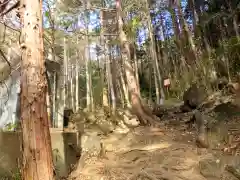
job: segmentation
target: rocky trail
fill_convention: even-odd
[[[161,128],[139,127],[126,134],[111,134],[101,140],[104,145],[104,154],[100,154],[99,156],[90,156],[84,159],[84,164],[77,168],[72,174],[70,179],[93,180],[175,180],[205,180],[203,179],[212,180],[218,179],[227,180],[235,180],[239,179],[239,172],[240,159],[238,155],[229,155],[223,152],[222,144],[219,143],[214,147],[208,149],[196,148],[194,137],[194,131],[188,130],[186,126],[181,124],[175,125],[168,124]],[[212,137],[212,141],[217,140]]]
[[[194,115],[194,111],[177,113],[177,110],[165,109],[161,109],[161,123],[160,127],[148,127],[138,126],[125,132],[115,131],[100,136],[96,131],[85,132],[81,140],[82,144],[82,154],[78,163],[71,172],[68,180],[165,180],[240,180],[240,106],[236,101],[236,97],[218,95],[209,96],[206,103],[196,110],[201,113],[201,117],[206,123],[201,125],[200,130],[205,127],[204,133],[207,137],[209,146],[206,149],[197,145],[198,130],[196,121],[190,122]],[[187,109],[191,108],[190,104],[183,103],[189,106]]]

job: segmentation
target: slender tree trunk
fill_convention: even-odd
[[[155,40],[153,32],[152,23],[150,13],[149,5],[147,0],[145,1],[146,5],[149,11],[148,12],[147,19],[148,17],[148,26],[150,38],[150,52],[153,63],[154,61],[153,65],[155,73],[156,78],[157,78],[158,84],[158,85],[156,84],[156,87],[160,88],[160,94],[161,92],[159,99],[157,99],[157,103],[160,104],[160,99],[164,100],[165,99],[165,95],[162,84],[163,83],[162,76],[160,72],[158,60],[156,51],[156,47]],[[155,83],[156,83],[156,79],[155,81]]]
[[[109,52],[110,48],[110,45],[107,45],[108,52],[107,59],[107,66],[106,64],[107,71],[107,75],[109,76],[107,76],[109,84],[109,90],[111,91],[109,91],[111,95],[112,107],[112,113],[115,114],[116,112],[116,95],[114,90],[113,77],[111,69],[111,52]]]
[[[87,51],[88,55],[85,61],[86,61],[86,80],[87,92],[86,97],[87,95],[87,107],[88,111],[93,111],[92,98],[91,80],[91,74],[90,61],[91,53],[90,55],[90,50],[89,35],[88,37],[89,32],[88,27],[89,25],[89,17],[86,18],[88,19],[86,22],[85,20],[85,25],[87,28],[87,38],[86,36],[87,40]],[[85,16],[88,16],[86,13]],[[86,5],[85,6],[86,8]]]
[[[119,105],[120,101],[120,94],[117,87],[118,71],[117,67],[116,58],[112,52],[111,50],[110,57],[111,67],[112,81],[113,85],[113,89],[115,96],[116,108]],[[115,51],[115,47],[111,45],[112,49],[113,47]]]
[[[155,124],[155,121],[153,121],[154,117],[148,110],[143,107],[140,94],[138,90],[136,78],[134,73],[134,69],[132,66],[130,48],[128,40],[126,35],[123,29],[122,10],[121,9],[120,0],[117,0],[116,3],[118,22],[118,27],[120,32],[119,36],[122,49],[122,54],[123,60],[125,64],[124,68],[125,70],[127,81],[128,89],[130,94],[133,111],[135,112],[139,119],[141,123],[142,124],[146,125],[147,124]]]
[[[86,83],[87,91],[86,89],[87,93],[86,95],[87,97],[87,107],[88,111],[89,111],[93,110],[91,108],[91,91],[90,87],[91,87],[90,83],[90,79],[89,64],[89,59],[88,57],[85,59],[86,63]]]
[[[125,98],[124,93],[123,86],[121,82],[121,69],[119,67],[119,63],[116,63],[117,67],[115,67],[119,69],[117,80],[117,89],[120,91],[118,93],[119,97],[119,101],[120,103],[122,108],[126,107],[125,106]]]
[[[149,104],[153,102],[152,99],[152,60],[151,62],[148,58],[149,70],[149,96],[148,105],[151,105]]]
[[[57,119],[56,121],[57,117],[56,105],[56,101],[57,87],[57,74],[58,73],[54,72],[53,77],[53,96],[52,100],[53,108],[52,106],[53,118],[53,126],[56,127],[56,123]]]
[[[64,104],[63,105],[65,109],[66,107],[66,103],[67,105],[66,101],[67,87],[67,81],[68,77],[67,79],[68,74],[67,69],[67,50],[66,39],[64,36],[64,60],[63,64],[64,72],[64,78],[63,76],[64,81],[63,96],[63,100]]]
[[[182,26],[185,37],[185,41],[186,39],[191,49],[190,53],[189,51],[188,53],[188,62],[192,64],[191,60],[192,61],[194,62],[192,63],[199,63],[198,61],[198,57],[196,48],[193,38],[191,34],[187,23],[185,19],[181,8],[180,1],[181,0],[178,0],[176,3],[179,14],[179,20],[180,18],[181,26]],[[186,50],[188,51],[190,50]]]
[[[134,67],[136,79],[138,87],[139,88],[140,88],[139,79],[138,64],[137,56],[136,51],[136,46],[137,45],[133,44],[134,58]],[[140,90],[141,89],[138,89],[139,93],[141,93]]]
[[[74,66],[72,63],[71,68],[71,81],[70,82],[71,86],[70,84],[71,96],[71,106],[74,112],[76,112],[75,107],[75,102],[74,104],[75,99],[74,95],[75,97],[74,88],[75,90],[74,86],[75,87],[73,78],[74,78],[75,73],[74,72]]]
[[[121,66],[120,71],[120,79],[121,85],[123,89],[124,98],[126,103],[126,107],[131,107],[130,100],[129,101],[129,96],[126,81],[125,83],[125,78],[123,73],[123,69]]]
[[[51,88],[50,86],[51,82],[51,78],[47,76],[49,75],[46,73],[47,85],[47,89],[46,100],[47,110],[49,125],[51,128],[53,124],[52,123],[51,119],[52,115],[52,111],[51,107],[52,103],[51,92]]]
[[[103,24],[104,19],[103,14],[103,10],[101,10],[100,13],[100,19],[101,27],[100,36],[100,40],[101,44],[104,44],[104,57],[105,55],[103,65],[100,70],[100,75],[101,79],[100,77],[102,84],[102,103],[103,107],[109,107],[108,94],[108,92],[106,86],[106,76],[104,75],[107,75],[105,69],[107,60],[106,47],[104,37],[104,30],[103,32],[104,26],[104,22]]]
[[[157,76],[156,65],[157,64],[153,63],[153,67],[154,73],[153,72],[154,78],[155,87],[156,99],[156,103],[159,104],[160,104],[160,95],[159,82]],[[153,59],[152,61],[154,62]]]
[[[75,93],[76,103],[75,101],[76,105],[75,103],[76,111],[76,113],[79,109],[79,67],[78,60],[76,60],[76,69],[75,67],[76,73],[76,79],[75,86],[76,84],[75,89]]]
[[[177,20],[177,16],[174,8],[170,9],[170,12],[171,16],[174,26],[173,26],[175,38],[175,43],[178,49],[179,49],[179,53],[180,57],[179,59],[181,60],[181,64],[183,64],[184,69],[188,70],[189,69],[185,68],[186,62],[187,57],[184,51],[183,43],[181,41],[179,26],[180,26]]]
[[[108,94],[107,85],[107,77],[106,79],[107,73],[106,71],[107,67],[106,69],[107,64],[105,63],[107,63],[107,59],[106,59],[107,57],[106,56],[108,55],[105,55],[105,62],[103,63],[103,67],[101,75],[102,85],[102,96],[103,100],[102,98],[102,103],[104,107],[108,107],[109,108]]]
[[[22,0],[21,4],[23,8],[22,19],[23,24],[22,33],[24,40],[22,47],[23,52],[22,56],[21,71],[21,111],[22,139],[23,162],[22,167],[22,179],[27,180],[54,180],[54,175],[51,142],[46,103],[47,85],[45,63],[43,55],[43,43],[42,8],[42,0]]]

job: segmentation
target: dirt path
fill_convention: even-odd
[[[181,126],[173,127],[164,126],[163,128],[140,127],[124,135],[122,134],[112,134],[102,140],[106,150],[106,157],[102,158],[92,157],[86,160],[85,165],[76,179],[83,180],[202,180],[206,179],[213,180],[217,179],[230,180],[238,179],[233,174],[228,172],[224,169],[225,165],[233,163],[233,158],[235,165],[238,158],[222,156],[220,151],[216,151],[197,148],[194,142],[194,134],[185,130]]]

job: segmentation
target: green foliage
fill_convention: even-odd
[[[155,87],[154,82],[153,76],[152,79],[152,86],[150,89],[150,84],[148,75],[146,74],[148,73],[140,73],[139,76],[139,81],[141,96],[144,98],[149,98],[151,94],[152,99],[156,99]]]
[[[124,25],[124,30],[130,39],[131,38],[136,38],[137,36],[137,31],[142,25],[140,20],[139,17],[134,17],[126,23]]]
[[[45,11],[44,15],[45,15],[46,18],[49,18],[49,14],[50,16],[49,11]]]
[[[67,19],[63,18],[59,23],[59,25],[65,28],[66,29],[76,22],[76,19]]]
[[[225,51],[227,52],[229,61],[230,61],[230,70],[232,73],[232,75],[235,75],[240,72],[240,41],[237,37],[233,37],[229,39],[226,43],[226,49]]]
[[[18,169],[17,172],[12,174],[11,179],[12,180],[21,180],[22,179],[21,176],[20,169]]]
[[[17,123],[9,123],[5,125],[4,129],[7,131],[11,131],[17,128]]]
[[[235,36],[234,36],[229,39],[225,39],[218,44],[220,44],[222,45],[215,50],[215,55],[212,57],[215,59],[221,59],[226,58],[224,59],[228,60],[230,73],[231,76],[234,76],[240,72],[240,43],[237,37]],[[226,66],[225,68],[227,68]],[[226,65],[226,62],[225,63]]]

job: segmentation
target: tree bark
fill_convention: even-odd
[[[23,10],[22,17],[23,26],[22,31],[23,40],[22,47],[23,52],[22,56],[21,71],[21,116],[22,134],[23,132],[22,141],[23,158],[22,167],[22,179],[27,180],[51,180],[55,179],[54,176],[51,142],[49,129],[49,125],[46,102],[47,84],[44,62],[43,51],[43,43],[42,9],[42,0],[23,0],[22,3]]]
[[[156,125],[156,121],[154,121],[154,117],[155,118],[153,114],[151,114],[151,111],[144,107],[141,100],[141,96],[139,90],[137,89],[139,89],[136,78],[134,72],[134,68],[132,65],[130,49],[130,46],[126,35],[123,29],[123,25],[121,4],[120,0],[117,0],[116,3],[117,12],[118,20],[119,35],[121,46],[122,53],[122,57],[124,62],[124,67],[126,75],[127,80],[128,90],[130,95],[132,108],[133,112],[137,115],[142,125]]]

